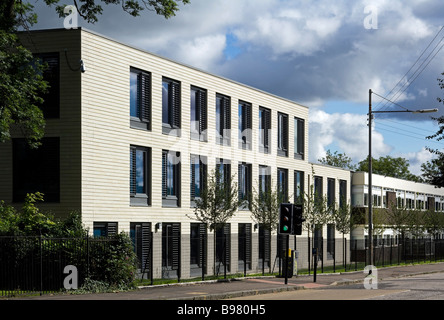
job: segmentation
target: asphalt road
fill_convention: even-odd
[[[428,274],[380,280],[377,285],[377,289],[366,289],[362,283],[336,287],[324,287],[313,290],[301,290],[264,294],[255,296],[234,298],[229,300],[416,300],[444,300],[444,273]]]

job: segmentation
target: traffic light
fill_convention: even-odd
[[[282,234],[288,234],[288,235],[292,234],[292,222],[293,208],[293,204],[289,203],[281,203],[280,207],[279,228],[279,233]]]
[[[302,233],[302,222],[306,221],[305,220],[303,217],[303,209],[302,205],[294,205],[292,218],[293,226],[292,234],[297,235],[301,235]]]

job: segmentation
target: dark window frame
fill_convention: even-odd
[[[180,158],[181,156],[180,152],[177,152],[169,150],[162,150],[162,207],[180,207],[181,195],[181,162]],[[174,192],[173,194],[169,194],[169,190],[172,188]],[[170,177],[172,182],[172,186],[168,184]],[[171,173],[173,176],[169,177]],[[175,158],[170,158],[170,156]]]
[[[305,196],[304,191],[305,193],[304,186],[304,181],[305,175],[304,171],[295,170],[294,173],[294,198],[295,196],[294,202],[297,204],[302,204],[304,200]]]
[[[238,165],[238,196],[239,200],[242,200],[248,202],[242,204],[239,208],[239,210],[250,210],[250,204],[252,193],[252,164],[244,162],[240,162]],[[245,195],[243,195],[242,189],[245,189]],[[244,175],[240,174],[244,171]]]
[[[131,74],[135,74],[137,77],[136,82],[137,80],[136,105],[136,115],[131,115],[131,97],[132,93],[130,88],[130,127],[133,128],[146,130],[151,131],[152,105],[152,77],[151,73],[146,71],[131,67],[130,68],[130,86],[131,88]]]
[[[259,194],[265,193],[270,191],[271,189],[271,167],[264,165],[259,165]],[[265,189],[263,191],[262,187],[264,184]]]
[[[288,202],[288,175],[288,169],[282,168],[278,168],[277,171],[277,183],[279,194],[281,198],[281,202],[284,203]],[[281,178],[283,178],[283,182],[282,180]]]
[[[246,271],[252,269],[252,223],[239,223],[238,226],[238,271]]]
[[[110,236],[115,235],[118,233],[118,222],[102,222],[98,221],[100,222],[93,222],[93,234],[94,238],[102,237],[106,237]],[[100,233],[100,234],[97,233],[101,232]]]
[[[208,121],[207,117],[208,111],[207,94],[207,90],[205,89],[194,86],[191,86],[190,91],[190,138],[194,140],[207,141],[208,136],[207,132],[208,126]],[[194,130],[192,122],[193,114],[193,93],[194,95],[194,110],[195,114],[194,117],[199,119],[197,121],[197,130]]]
[[[294,159],[304,160],[305,158],[305,120],[301,118],[295,117],[294,120],[295,127],[294,130]]]
[[[271,141],[270,137],[271,129],[271,110],[267,108],[263,107],[259,107],[259,152],[262,152],[267,154],[270,153]]]
[[[151,178],[152,174],[151,170],[152,164],[151,166],[152,161],[151,148],[131,145],[130,148],[130,206],[151,206]],[[137,151],[143,152],[145,156],[143,161],[145,192],[141,193],[137,192],[136,182],[137,176]]]
[[[217,93],[216,96],[216,118],[217,116],[217,111],[219,111],[219,117],[216,121],[216,131],[217,135],[216,139],[216,143],[221,145],[230,146],[231,144],[231,98],[225,95]]]
[[[345,205],[347,204],[347,180],[341,180],[343,179],[339,180],[339,205],[341,208]]]
[[[241,100],[239,100],[238,107],[238,142],[239,148],[246,150],[252,150],[252,104]]]
[[[196,183],[196,176],[195,167],[196,161],[199,165],[199,189],[201,190],[206,187],[207,183],[207,170],[208,172],[207,163],[207,157],[193,154],[191,154],[190,157],[190,207],[195,207],[196,205],[195,201],[201,197],[196,196],[194,187]]]
[[[331,208],[334,207],[336,200],[336,179],[332,178],[327,178],[327,206]]]
[[[288,114],[278,112],[277,119],[277,153],[279,156],[283,156],[287,157],[288,156],[288,152],[289,130],[289,125],[288,121],[289,117]]]
[[[162,133],[167,135],[173,134],[177,136],[181,135],[180,129],[181,129],[181,88],[181,82],[163,76],[162,81]],[[168,87],[168,91],[165,97],[164,87],[165,83]],[[165,106],[167,109],[167,119],[165,119],[164,113]]]
[[[47,68],[45,68],[42,75],[44,80],[48,82],[49,86],[48,91],[40,96],[45,100],[39,107],[42,111],[45,119],[60,119],[60,101],[61,95],[60,90],[61,86],[60,81],[61,78],[60,73],[60,56],[59,52],[48,52],[46,53],[42,53],[34,54],[34,58],[40,60],[40,64],[47,64]],[[51,59],[57,59],[55,61]]]

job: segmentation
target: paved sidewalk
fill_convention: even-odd
[[[334,286],[345,285],[355,283],[364,283],[364,279],[368,275],[362,271],[328,274],[321,274],[317,273],[315,283],[312,275],[305,275],[289,278],[286,285],[283,278],[270,277],[244,278],[228,281],[211,282],[183,283],[168,285],[144,287],[134,291],[128,292],[97,294],[71,295],[73,294],[48,295],[44,295],[37,297],[25,298],[35,300],[218,300],[243,296],[258,295],[256,294],[306,289],[314,289],[327,286]],[[429,273],[444,272],[444,263],[434,263],[430,264],[377,268],[377,277],[381,280],[391,278],[396,278]]]

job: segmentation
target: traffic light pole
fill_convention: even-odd
[[[285,267],[284,265],[285,272],[285,284],[288,284],[288,273],[289,261],[288,257],[289,245],[289,235],[286,235],[286,242],[285,259]]]

